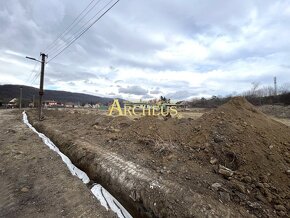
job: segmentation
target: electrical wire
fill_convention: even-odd
[[[91,25],[88,25],[91,21],[95,19],[95,17],[101,13],[105,8],[113,2],[114,2],[114,0],[110,0],[106,5],[101,8],[98,12],[85,23],[76,31],[68,38],[66,42],[64,42],[64,44],[51,53],[50,56],[54,56],[56,54],[64,48],[73,41],[86,29]]]
[[[58,35],[56,39],[44,49],[44,53],[48,53],[49,49],[50,50],[58,44],[55,43],[59,40],[61,40],[61,38],[65,36],[66,33],[69,33],[70,30],[74,28],[74,26],[75,26],[90,12],[101,0],[98,1],[84,16],[80,19],[79,18],[82,16],[82,15],[90,6],[95,0],[92,0],[81,12],[73,21],[62,33]],[[78,19],[80,20],[78,21],[75,25],[75,23]]]
[[[77,36],[67,45],[60,51],[49,60],[46,62],[48,63],[52,60],[56,58],[58,56],[65,50],[69,47],[70,47],[72,43],[73,43],[79,38],[86,32],[97,22],[109,11],[121,0],[118,0],[112,5],[104,12],[95,20],[86,28]],[[93,17],[94,18],[100,11]],[[111,2],[113,1],[109,2],[109,5]],[[103,7],[102,11],[104,9]],[[106,7],[108,4],[105,6]]]
[[[40,76],[40,67],[39,65],[38,70],[36,70],[33,78],[31,81],[30,85],[34,85],[37,80]]]
[[[92,17],[85,23],[75,32],[67,39],[67,42],[64,42],[64,44],[58,48],[56,49],[58,50],[53,51],[51,55],[50,53],[50,56],[54,56],[56,54],[65,47],[76,38],[76,36],[82,32],[83,30],[87,28],[88,27],[85,27],[90,21],[91,21],[103,10],[115,0],[111,0]],[[85,28],[83,28],[84,26]]]
[[[39,62],[36,62],[28,77],[26,81],[26,83],[30,83],[29,82],[32,76],[35,71],[36,67],[38,63]]]

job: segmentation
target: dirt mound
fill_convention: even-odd
[[[234,181],[237,180],[243,182],[241,190],[251,196],[265,203],[270,203],[277,206],[284,203],[285,207],[289,206],[289,200],[290,196],[289,187],[290,181],[286,171],[289,170],[290,156],[289,157],[290,146],[290,128],[269,118],[248,102],[245,98],[237,97],[213,111],[205,114],[198,120],[188,143],[191,145],[208,145],[207,152],[202,153],[201,158],[210,159],[212,164],[219,164],[237,172],[230,179]]]
[[[282,209],[286,208],[290,206],[289,201],[290,196],[289,187],[290,181],[286,171],[289,170],[290,157],[289,153],[290,149],[290,128],[278,122],[273,120],[264,114],[242,97],[231,98],[229,102],[212,111],[206,113],[200,118],[196,120],[186,119],[167,119],[152,117],[144,117],[137,121],[127,128],[122,130],[117,140],[120,145],[122,141],[132,142],[134,146],[139,145],[133,149],[143,152],[149,152],[151,158],[156,160],[165,168],[171,165],[176,159],[180,162],[186,162],[189,160],[193,160],[201,165],[213,168],[214,172],[222,175],[229,182],[226,183],[230,190],[235,190],[231,194],[238,204],[244,204],[251,199],[260,201],[267,205],[271,205],[275,207],[283,206]],[[230,170],[223,175],[223,167]],[[285,211],[280,210],[279,212],[282,216]],[[182,176],[181,172],[178,176]]]

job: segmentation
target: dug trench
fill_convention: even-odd
[[[84,110],[45,110],[45,121],[38,122],[36,111],[28,111],[29,119],[33,126],[41,132],[45,133],[72,161],[76,166],[87,173],[89,177],[106,188],[111,193],[131,212],[134,217],[267,217],[286,216],[290,209],[289,176],[289,164],[290,128],[271,119],[256,109],[243,98],[233,98],[230,102],[212,111],[206,113],[196,120],[189,118],[185,119],[153,117],[144,117],[132,119],[125,117],[111,117],[95,112],[88,113]]]
[[[204,215],[215,214],[219,216],[225,216],[230,214],[234,215],[234,212],[229,212],[226,207],[217,202],[212,202],[213,208],[206,208],[209,202],[206,198],[194,192],[171,181],[162,179],[159,175],[130,161],[125,161],[116,154],[107,152],[100,147],[93,146],[84,140],[78,140],[72,141],[69,137],[58,131],[49,129],[38,123],[32,124],[40,131],[46,133],[55,144],[60,145],[60,150],[68,156],[76,166],[88,174],[91,179],[105,187],[131,214],[134,217],[174,217],[178,216],[183,217],[194,216],[198,216],[198,213]],[[218,212],[214,210],[218,208]],[[187,197],[190,193],[190,198]],[[190,209],[193,211],[186,211]]]

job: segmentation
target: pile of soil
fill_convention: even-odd
[[[92,144],[100,146],[108,151],[114,152],[130,161],[154,171],[167,180],[173,181],[195,192],[224,203],[230,208],[242,208],[259,217],[286,216],[290,211],[289,171],[290,167],[290,128],[268,117],[248,102],[245,98],[237,97],[232,99],[227,103],[214,110],[207,112],[201,117],[195,120],[188,118],[138,117],[131,119],[127,117],[114,117],[98,114],[86,114],[75,111],[45,111],[46,119],[42,124],[70,135],[68,140],[84,139]],[[36,114],[30,113],[32,119],[36,119]],[[177,200],[182,196],[176,196]]]
[[[268,117],[252,105],[244,98],[240,97],[236,97],[215,110],[206,113],[200,118],[196,120],[174,119],[161,120],[154,117],[144,117],[127,128],[117,138],[117,144],[126,141],[134,141],[134,145],[139,144],[142,148],[146,147],[156,159],[162,163],[162,167],[170,167],[170,163],[176,158],[180,162],[193,158],[196,162],[205,167],[212,166],[214,172],[220,175],[220,167],[226,167],[231,173],[222,176],[227,180],[228,191],[232,195],[232,199],[241,204],[250,204],[249,200],[257,200],[268,206],[275,208],[278,214],[283,215],[290,209],[290,182],[289,178],[290,160],[290,128]],[[184,171],[177,175],[183,177]]]
[[[267,205],[272,205],[280,215],[286,215],[286,211],[290,209],[290,191],[289,187],[290,183],[289,174],[290,154],[290,128],[278,122],[271,119],[257,109],[244,98],[239,97],[233,99],[212,112],[204,114],[197,122],[198,127],[195,131],[195,133],[190,135],[189,144],[197,144],[204,145],[208,143],[208,152],[204,152],[204,156],[210,158],[212,164],[220,164],[234,171],[233,175],[224,175],[226,179],[230,180],[230,186],[247,195],[249,198],[256,199]],[[215,172],[219,172],[218,168]]]

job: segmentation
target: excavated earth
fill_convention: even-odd
[[[38,130],[46,134],[78,167],[86,172],[90,178],[101,184],[107,189],[131,212],[134,217],[282,217],[289,217],[290,207],[290,127],[273,120],[258,110],[243,98],[237,96],[217,109],[207,112],[197,119],[187,118],[137,117],[133,119],[122,116],[111,117],[97,112],[87,114],[78,110],[45,110],[45,120],[38,123],[36,111],[28,111],[29,120]]]

